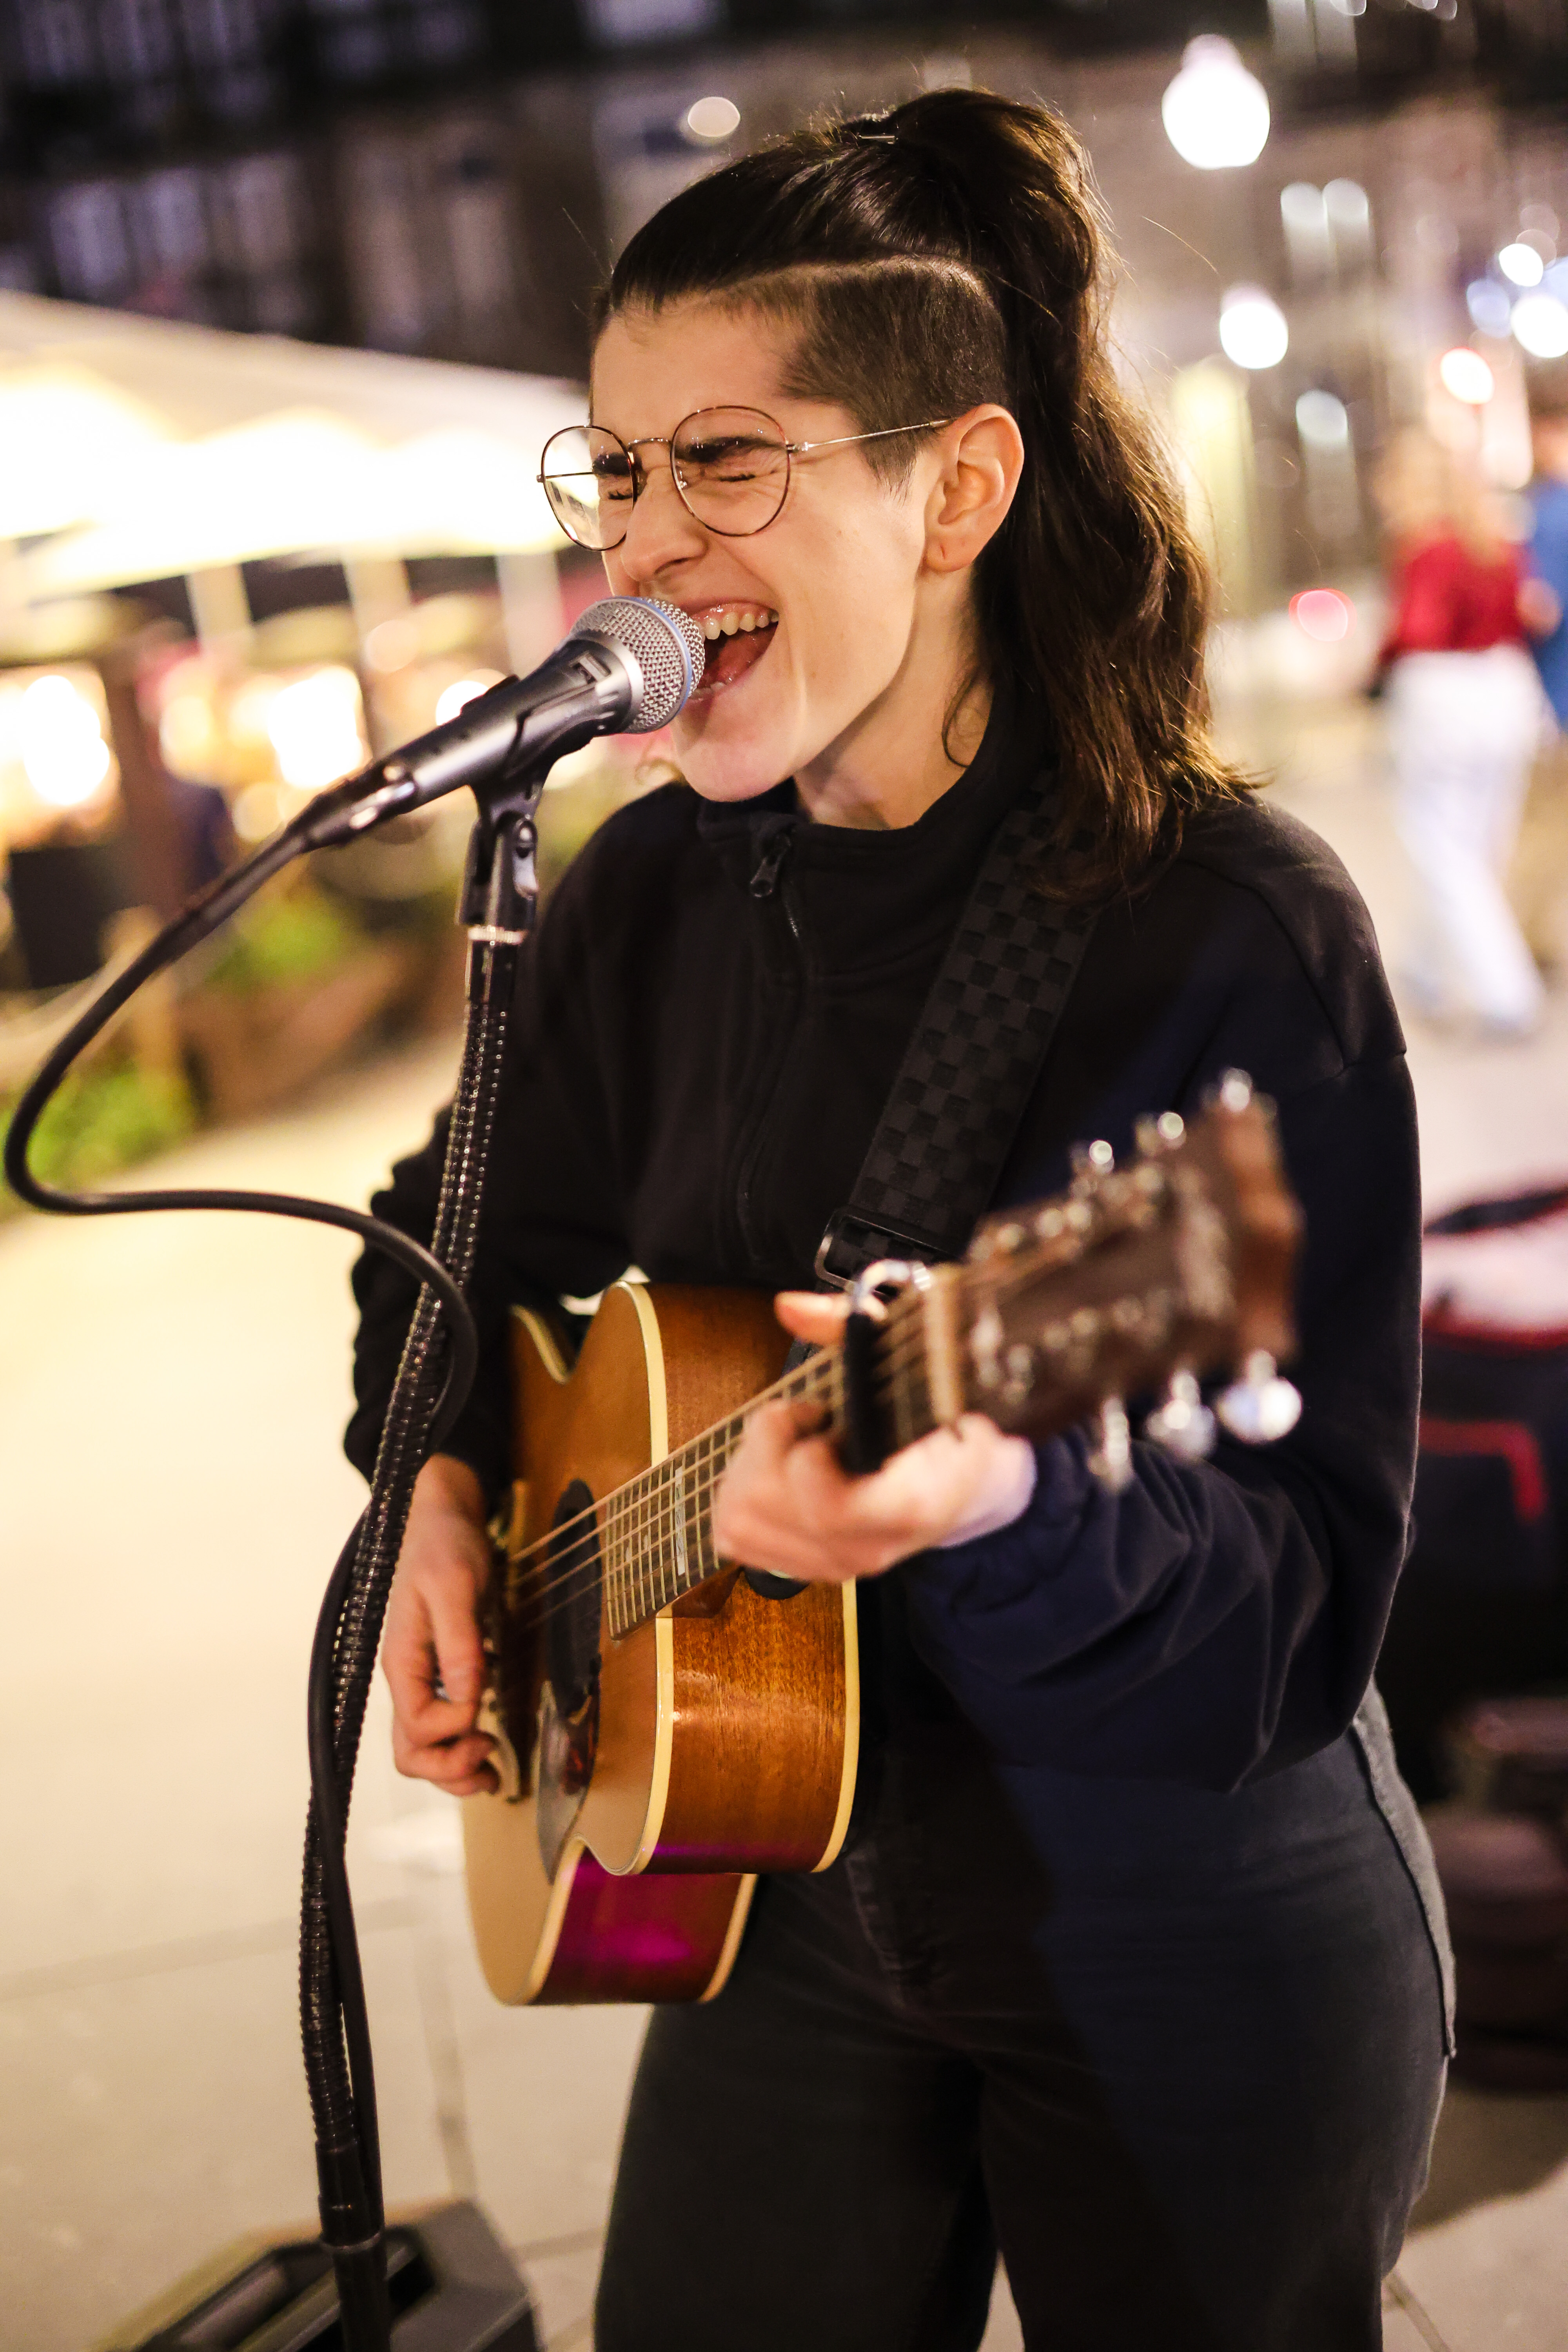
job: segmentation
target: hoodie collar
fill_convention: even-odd
[[[932,934],[955,923],[985,846],[1013,798],[1044,757],[1044,731],[1038,723],[1021,722],[1014,695],[999,688],[980,749],[972,763],[913,824],[882,831],[814,824],[800,810],[792,780],[745,803],[700,803],[695,822],[699,837],[712,851],[733,886],[762,899],[785,887],[795,924],[821,966],[884,963],[928,943]]]

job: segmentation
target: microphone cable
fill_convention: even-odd
[[[4,1172],[19,1199],[49,1213],[83,1216],[192,1209],[271,1214],[340,1227],[394,1259],[419,1287],[384,1424],[368,1502],[336,1561],[317,1621],[308,1679],[309,1806],[302,1885],[300,1973],[301,2035],[314,2130],[323,2242],[333,2257],[344,2352],[389,2352],[391,2329],[374,2064],[344,1845],[354,1772],[383,1622],[419,1469],[456,1423],[478,1370],[478,1337],[467,1298],[519,961],[535,913],[534,812],[551,764],[564,751],[616,725],[647,733],[676,715],[703,674],[704,639],[688,614],[654,599],[607,598],[583,614],[562,647],[528,679],[503,681],[450,721],[313,802],[292,824],[195,897],[103,989],[58,1040],[21,1097],[5,1138]],[[142,984],[203,941],[291,860],[466,784],[480,802],[459,919],[470,931],[465,1031],[431,1247],[367,1213],[291,1193],[200,1188],[64,1192],[34,1174],[27,1157],[41,1115],[75,1062]]]
[[[382,1218],[338,1203],[286,1192],[204,1187],[67,1191],[42,1180],[28,1164],[39,1119],[75,1063],[142,985],[207,938],[309,845],[285,832],[195,896],[110,982],[59,1038],[20,1097],[5,1138],[4,1174],[19,1199],[44,1213],[78,1217],[194,1210],[273,1215],[343,1229],[393,1259],[420,1286],[370,1499],[340,1554],[322,1601],[311,1651],[308,1693],[310,1796],[301,1916],[301,2025],[321,2188],[322,2232],[338,2271],[345,2343],[356,2352],[380,2352],[390,2341],[375,2094],[369,2030],[344,1851],[353,1771],[386,1598],[416,1469],[450,1430],[468,1398],[478,1365],[478,1335],[465,1295],[479,1205],[474,1199],[460,1272],[437,1254],[452,1234],[449,1213],[430,1250]],[[517,950],[473,950],[468,1024],[452,1129],[458,1169],[473,1172],[475,1153],[488,1141]],[[405,1489],[400,1510],[390,1488],[394,1463]],[[449,1151],[443,1207],[452,1191],[454,1154]]]

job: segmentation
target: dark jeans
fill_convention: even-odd
[[[901,1741],[856,1850],[823,1876],[767,1882],[730,1987],[710,2007],[661,2010],[652,2022],[631,2101],[600,2289],[596,2352],[969,2352],[981,2341],[998,2246],[1033,2352],[1376,2352],[1381,2291],[1425,2173],[1445,2068],[1439,1919],[1423,1906],[1419,1824],[1405,1815],[1376,1721],[1315,1758],[1226,1798],[1164,1785],[999,1770],[946,1726]]]

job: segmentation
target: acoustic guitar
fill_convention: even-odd
[[[486,1607],[489,1680],[481,1723],[495,1738],[499,1790],[464,1801],[468,1887],[479,1954],[491,1990],[507,2003],[712,1999],[730,1972],[758,1873],[824,1870],[838,1853],[848,1825],[859,1743],[855,1586],[783,1586],[715,1555],[709,1512],[715,1486],[756,1402],[773,1397],[812,1400],[850,1467],[866,1466],[973,1409],[1037,1440],[1094,1418],[1097,1473],[1113,1487],[1131,1475],[1126,1400],[1163,1395],[1143,1433],[1189,1455],[1206,1451],[1215,1429],[1199,1379],[1241,1368],[1217,1411],[1236,1436],[1259,1442],[1285,1433],[1300,1405],[1276,1365],[1292,1348],[1289,1298],[1299,1217],[1280,1175],[1270,1108],[1235,1073],[1189,1129],[1173,1114],[1141,1123],[1137,1158],[1119,1171],[1102,1143],[1076,1154],[1074,1182],[1058,1200],[987,1220],[962,1265],[872,1268],[843,1342],[784,1372],[788,1343],[764,1295],[622,1281],[606,1293],[572,1367],[550,1322],[527,1309],[514,1314],[517,1484]]]

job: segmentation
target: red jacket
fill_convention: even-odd
[[[1379,659],[1385,664],[1407,653],[1482,651],[1501,644],[1525,645],[1528,639],[1517,608],[1523,567],[1519,552],[1510,547],[1491,562],[1481,561],[1458,537],[1448,536],[1420,545],[1402,561],[1394,573],[1394,606]]]

